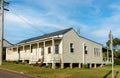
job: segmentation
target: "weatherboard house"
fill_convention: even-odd
[[[38,63],[44,64],[53,68],[60,67],[62,68],[67,67],[74,68],[72,67],[77,67],[81,68],[84,64],[88,65],[90,67],[95,67],[103,64],[102,49],[102,45],[96,42],[83,37],[79,36],[73,28],[68,28],[70,29],[66,29],[55,32],[32,38],[24,40],[8,48],[7,49],[6,56],[6,60],[11,61],[20,61],[25,62],[26,60],[29,64],[33,64]]]

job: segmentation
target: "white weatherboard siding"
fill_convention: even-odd
[[[64,33],[63,40],[63,62],[66,63],[102,63],[102,45],[99,44],[84,38],[78,36],[76,32],[73,30],[70,31],[65,34]],[[94,48],[99,48],[101,52],[100,51],[100,56],[95,56],[94,53]],[[70,43],[73,43],[74,45],[74,51],[72,54],[70,51]],[[88,50],[87,54],[83,54],[84,52],[84,45],[82,44],[86,44]]]
[[[6,56],[6,60],[17,60],[15,61],[22,60],[28,60],[31,62],[29,63],[40,61],[38,60],[42,60],[42,57],[44,61],[42,62],[47,63],[52,63],[53,61],[57,63],[61,63],[60,62],[62,51],[62,44],[61,39],[59,40],[60,39],[56,40],[58,39],[54,40],[54,44],[52,46],[52,40],[44,41],[39,43],[38,41],[36,44],[36,42],[32,44],[26,45],[25,44],[21,46],[16,46],[12,48],[7,48]],[[56,52],[52,49],[56,48],[53,46],[55,45],[58,44],[59,46],[59,53],[57,54],[54,53]],[[48,47],[52,48],[51,49],[51,53],[48,53]],[[17,47],[19,47],[19,52],[17,48]],[[29,47],[33,46],[32,47],[32,48]]]
[[[83,56],[82,49],[82,42],[81,42],[79,37],[75,32],[74,30],[70,30],[70,31],[65,34],[64,33],[63,40],[63,55],[62,53],[63,57],[63,62],[66,63],[82,63],[83,58],[81,57]],[[73,43],[74,47],[74,51],[72,54],[70,51],[70,43]]]
[[[52,63],[54,61],[55,62],[59,62],[59,61],[61,57],[62,49],[61,51],[62,45],[61,40],[54,40],[54,45],[57,44],[59,45],[59,54],[55,54],[54,48],[56,48],[52,45],[52,41],[46,42],[45,44],[45,48],[44,51],[45,49],[44,54],[44,63]],[[51,53],[48,53],[48,49],[50,46],[51,50]]]
[[[83,43],[87,45],[88,49],[88,53],[84,55],[85,57],[85,62],[88,63],[102,63],[102,45],[99,44],[86,39],[80,37],[80,38]],[[95,56],[94,53],[94,48],[99,48],[100,50],[100,56]],[[84,51],[84,50],[83,49],[83,51]]]
[[[12,50],[7,50],[6,53],[6,60],[13,61],[17,61],[19,59],[19,55],[18,52],[14,51],[16,52],[10,51]]]

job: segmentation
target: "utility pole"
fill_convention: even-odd
[[[0,6],[1,10],[0,11],[0,65],[2,65],[2,58],[3,46],[3,34],[4,30],[3,32],[4,26],[4,0],[0,0],[1,1],[0,4],[1,2]]]
[[[9,4],[10,3],[3,1],[5,0],[0,0],[0,65],[2,65],[2,58],[3,46],[3,42],[4,30],[4,10],[9,11],[9,10],[4,8],[4,2],[5,4]]]
[[[110,41],[110,45],[109,46],[112,53],[112,78],[114,78],[114,59],[113,46],[113,36],[111,31],[110,30],[109,37]]]

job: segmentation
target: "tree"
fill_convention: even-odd
[[[114,38],[113,41],[113,48],[115,51],[119,51],[120,49],[120,39],[118,38]],[[110,42],[110,41],[109,39],[106,43],[106,44],[109,48]]]

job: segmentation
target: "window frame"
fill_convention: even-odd
[[[74,44],[72,43],[70,43],[69,46],[70,53],[74,53]]]
[[[49,45],[48,50],[48,54],[51,54],[51,47]]]
[[[55,45],[55,54],[59,54],[59,44],[55,44],[54,47]]]
[[[96,57],[101,55],[100,52],[100,48],[94,48],[94,56],[96,56]]]
[[[88,54],[88,46],[86,45],[84,45],[84,54]]]

